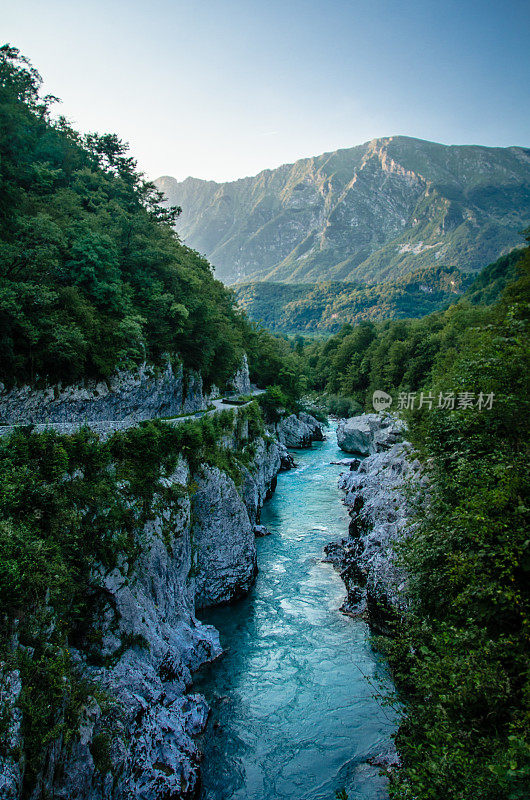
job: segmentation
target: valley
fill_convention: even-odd
[[[530,155],[525,147],[448,146],[402,136],[381,138],[231,182],[148,180],[117,134],[81,134],[52,109],[57,98],[43,93],[43,79],[16,47],[0,48],[0,800],[334,800],[527,800],[530,783],[530,515],[528,466],[530,433]]]

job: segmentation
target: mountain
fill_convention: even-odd
[[[222,183],[189,178],[181,182],[166,176],[154,181],[171,203],[183,207],[176,228],[185,243],[204,254],[216,266],[216,276],[228,284],[250,280],[307,283],[323,281],[377,281],[394,278],[415,269],[439,265],[456,266],[465,271],[476,271],[521,243],[519,232],[530,223],[530,149],[519,147],[495,148],[467,145],[449,146],[407,137],[398,136],[376,139],[361,145],[305,159],[232,182]]]

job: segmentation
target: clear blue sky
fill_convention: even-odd
[[[448,143],[474,143],[498,146],[530,144],[529,62],[530,0],[266,0],[86,0],[82,3],[74,0],[2,0],[2,38],[24,51],[44,77],[46,90],[62,98],[61,110],[81,131],[113,131],[128,141],[143,170],[152,178],[165,174],[226,180],[256,173],[262,169],[384,135],[403,134]]]

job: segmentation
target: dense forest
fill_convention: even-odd
[[[514,267],[503,261],[483,270],[471,295],[445,311],[417,320],[345,327],[339,335],[307,348],[311,384],[318,389],[346,396],[358,408],[370,408],[372,390],[384,389],[397,400],[401,391],[405,395],[410,433],[429,482],[427,510],[418,508],[415,530],[400,547],[400,558],[409,576],[408,599],[411,612],[393,624],[393,635],[377,642],[389,658],[404,707],[397,742],[403,765],[394,775],[390,795],[397,800],[436,800],[449,797],[461,800],[521,800],[528,797],[530,782],[530,562],[530,529],[528,459],[530,396],[530,251],[528,247],[514,268],[516,278],[508,283],[499,301],[491,306],[474,305],[472,301],[492,299]]]
[[[392,319],[379,323],[364,321],[355,326],[345,324],[339,333],[322,341],[305,343],[304,354],[308,383],[311,388],[328,396],[337,395],[354,401],[358,408],[371,409],[371,395],[377,388],[395,393],[418,391],[430,377],[434,366],[440,373],[461,348],[467,346],[465,336],[473,340],[479,328],[489,326],[493,305],[507,285],[513,285],[523,262],[522,251],[518,250],[487,267],[480,273],[457,303],[419,319]]]
[[[314,333],[325,334],[338,332],[344,324],[355,324],[365,320],[377,321],[387,318],[415,318],[431,313],[454,301],[472,281],[472,276],[464,274],[457,267],[435,267],[412,271],[403,277],[392,281],[370,285],[360,283],[328,282],[313,284],[284,284],[271,282],[243,284],[233,287],[239,304],[251,319],[276,332],[310,334]]]
[[[358,283],[334,282],[311,284],[251,283],[233,286],[239,304],[249,318],[278,333],[310,335],[336,333],[346,324],[354,325],[364,321],[374,322],[389,319],[418,318],[442,309],[455,302],[462,293],[474,303],[486,303],[495,301],[503,287],[513,274],[513,268],[520,256],[520,250],[516,249],[496,262],[477,277],[464,273],[455,267],[433,267],[414,270],[400,278],[370,285]],[[482,290],[488,286],[489,296]]]
[[[63,117],[50,117],[55,97],[40,97],[41,77],[15,47],[0,47],[0,258],[0,379],[5,385],[27,382],[73,382],[89,377],[106,378],[119,368],[131,368],[146,360],[156,364],[169,355],[202,374],[205,383],[223,385],[240,363],[243,351],[248,353],[253,380],[258,364],[289,392],[295,392],[288,346],[250,324],[237,308],[232,295],[215,279],[208,261],[180,243],[172,225],[180,209],[163,207],[161,194],[139,173],[126,145],[114,135],[78,134]]]

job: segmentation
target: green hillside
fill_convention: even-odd
[[[240,306],[251,319],[264,325],[273,331],[291,333],[337,332],[345,324],[355,324],[363,320],[380,320],[388,318],[410,318],[424,316],[456,300],[471,280],[470,276],[464,274],[456,268],[439,268],[418,270],[394,281],[373,285],[343,282],[331,282],[316,284],[286,284],[270,282],[237,285],[233,287]]]
[[[210,264],[194,250],[182,245],[172,226],[179,210],[161,206],[161,194],[138,171],[124,144],[114,135],[79,134],[62,118],[54,119],[49,115],[54,99],[40,96],[41,77],[13,47],[0,47],[0,246],[0,381],[7,386],[16,383],[74,382],[88,377],[107,378],[118,368],[130,368],[146,360],[157,365],[168,355],[201,372],[206,384],[223,385],[239,365],[243,351],[248,352],[253,380],[258,379],[257,366],[285,378],[285,389],[295,372],[289,369],[282,373],[282,364],[291,357],[283,343],[254,328],[236,306],[233,296],[213,275]]]

